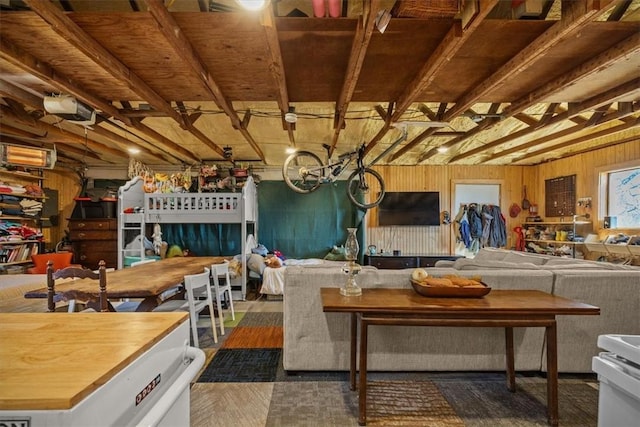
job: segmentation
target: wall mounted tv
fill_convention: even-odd
[[[440,225],[440,209],[439,192],[387,192],[378,208],[378,225],[383,226],[406,225],[418,225],[431,226]]]

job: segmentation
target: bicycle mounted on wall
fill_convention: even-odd
[[[302,194],[308,194],[318,189],[321,185],[335,182],[347,169],[352,162],[356,160],[356,168],[347,179],[347,195],[353,204],[363,209],[368,209],[379,205],[385,195],[385,186],[382,176],[377,172],[370,168],[371,164],[365,165],[363,160],[365,148],[364,144],[354,151],[342,154],[334,161],[329,158],[330,146],[323,144],[327,152],[327,159],[325,163],[314,153],[307,151],[298,151],[290,155],[285,161],[283,168],[283,177],[286,183],[292,190]],[[367,195],[377,189],[378,193],[367,203]],[[360,195],[364,196],[363,200],[358,199]]]

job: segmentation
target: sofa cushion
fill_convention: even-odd
[[[517,270],[521,269],[532,270],[539,270],[540,266],[527,262],[514,262],[498,261],[482,260],[478,261],[475,259],[460,258],[454,262],[453,267],[457,270],[471,270],[494,269],[513,269]]]
[[[550,258],[547,256],[529,253],[511,251],[501,260],[505,262],[516,263],[529,263],[537,265],[543,265]]]
[[[489,261],[502,261],[509,253],[509,251],[503,249],[495,248],[483,248],[472,258],[476,260]]]

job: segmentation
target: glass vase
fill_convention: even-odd
[[[356,235],[357,228],[348,228],[348,236],[345,242],[345,257],[347,261],[344,267],[344,271],[348,274],[348,279],[344,286],[340,289],[340,293],[345,296],[358,296],[362,294],[362,290],[357,284],[355,280],[355,275],[362,269],[356,262],[359,250],[359,246]]]

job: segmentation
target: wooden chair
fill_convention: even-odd
[[[55,312],[55,304],[57,298],[55,294],[55,281],[59,279],[68,278],[86,278],[98,280],[99,286],[99,307],[101,312],[105,312],[109,311],[106,289],[106,270],[105,263],[102,259],[99,263],[99,268],[97,273],[91,270],[74,267],[69,267],[54,271],[53,261],[48,261],[46,273],[47,275],[47,312]],[[70,302],[70,311],[72,311],[72,305]]]
[[[190,311],[190,321],[194,345],[199,348],[199,342],[197,328],[198,314],[208,307],[214,341],[216,344],[218,340],[215,324],[215,316],[213,306],[213,300],[211,291],[210,276],[210,268],[204,268],[204,272],[197,274],[184,276],[184,282],[187,300],[168,300],[157,307],[152,311],[157,312]]]
[[[222,300],[226,293],[227,294],[229,307],[231,311],[232,320],[235,320],[235,314],[233,304],[231,285],[229,270],[229,262],[223,262],[223,263],[211,265],[211,271],[213,282],[214,297],[216,301],[220,326],[221,335],[225,335],[224,324],[224,315],[222,309]],[[220,284],[223,279],[224,283]]]

